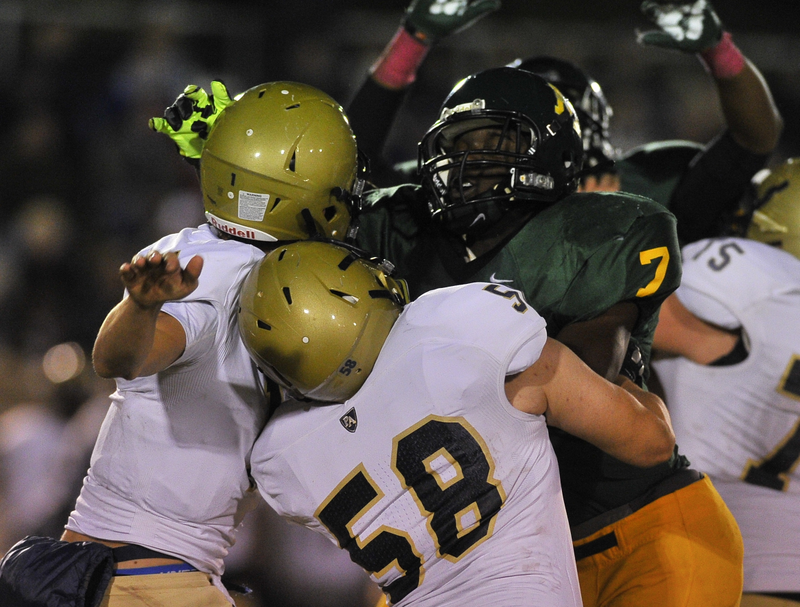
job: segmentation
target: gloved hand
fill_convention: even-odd
[[[635,383],[640,387],[643,387],[645,378],[646,369],[640,348],[635,342],[631,340],[628,345],[627,351],[622,366],[620,370],[620,374],[626,377]]]
[[[234,103],[222,81],[214,80],[211,84],[211,96],[205,90],[194,85],[188,85],[171,106],[167,107],[162,118],[154,117],[149,120],[149,127],[153,130],[167,135],[177,146],[180,154],[193,164],[199,162],[205,140],[213,125],[224,109]]]
[[[721,39],[723,32],[722,24],[712,7],[706,0],[698,0],[694,2],[678,4],[665,4],[650,0],[645,0],[641,6],[642,12],[661,29],[637,33],[637,41],[642,44],[677,50],[689,53],[699,53],[717,45]]]
[[[501,0],[412,0],[406,11],[403,24],[407,30],[419,40],[430,46],[447,36],[467,28],[486,15],[500,8]]]

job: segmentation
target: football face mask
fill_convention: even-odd
[[[425,135],[419,147],[419,170],[428,193],[430,215],[452,232],[465,235],[475,235],[497,223],[513,205],[528,204],[531,210],[540,210],[575,190],[583,156],[579,125],[574,109],[559,91],[534,74],[511,68],[496,68],[469,77],[458,84],[445,102],[439,119]]]

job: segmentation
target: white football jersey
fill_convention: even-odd
[[[688,310],[705,321],[730,329],[741,328],[751,350],[745,361],[727,366],[702,366],[680,357],[653,363],[664,389],[678,443],[695,468],[709,474],[737,520],[745,541],[745,591],[800,591],[800,450],[800,260],[787,253],[758,242],[737,238],[703,240],[683,248],[683,280],[675,295]]]
[[[236,306],[241,282],[263,255],[260,249],[238,241],[219,239],[206,225],[168,236],[144,250],[178,251],[182,267],[196,254],[205,259],[197,289],[185,299],[165,304],[162,309],[180,321],[187,335],[186,351],[178,360],[162,372],[130,381],[119,379],[93,452],[90,470],[66,528],[97,538],[137,544],[179,557],[205,572],[221,576],[224,568],[223,559],[234,540],[234,529],[258,494],[249,488],[248,465],[253,443],[266,422],[267,409],[262,381],[238,334]]]
[[[360,391],[344,405],[289,401],[281,405],[257,441],[252,456],[253,475],[265,500],[281,515],[324,534],[350,552],[352,560],[367,570],[389,595],[393,604],[418,606],[511,605],[573,606],[581,604],[575,561],[560,486],[558,468],[543,416],[525,414],[509,404],[504,391],[505,375],[521,371],[537,361],[546,340],[545,322],[517,291],[496,284],[474,283],[428,292],[406,307],[387,339],[372,372]]]

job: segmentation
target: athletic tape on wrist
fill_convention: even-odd
[[[428,52],[430,47],[421,42],[410,34],[405,28],[402,26],[371,69],[372,77],[380,84],[390,89],[400,89],[409,86],[416,78],[417,71]]]
[[[732,41],[732,35],[728,32],[724,32],[720,41],[716,46],[700,53],[699,57],[708,72],[715,78],[722,79],[731,78],[739,74],[745,68],[745,59],[741,52]]]

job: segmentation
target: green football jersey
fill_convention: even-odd
[[[632,334],[647,363],[661,302],[678,287],[682,271],[673,215],[652,200],[628,193],[576,193],[540,212],[494,252],[467,262],[465,246],[436,227],[428,218],[423,192],[419,186],[406,185],[369,193],[359,222],[358,245],[389,260],[396,265],[398,275],[408,281],[412,299],[431,289],[470,282],[490,282],[522,292],[529,303],[546,320],[548,335],[555,336],[567,324],[597,318],[618,302],[634,302],[640,313]],[[647,470],[625,465],[583,441],[556,430],[551,434],[561,468],[565,500],[572,525],[628,502],[670,474],[680,464],[677,456],[672,462]]]
[[[620,179],[620,190],[649,197],[670,209],[673,192],[686,172],[691,161],[704,148],[699,144],[688,141],[675,140],[650,143],[632,149],[616,162],[615,167]]]

